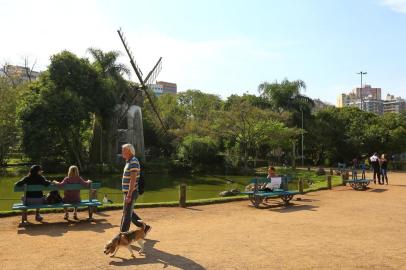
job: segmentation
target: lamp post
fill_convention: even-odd
[[[361,81],[360,95],[361,109],[361,110],[365,109],[363,107],[363,103],[362,88],[363,75],[366,75],[367,73],[368,72],[359,71],[361,72],[356,73],[360,75]]]
[[[302,128],[301,133],[301,164],[303,168],[304,165],[304,123],[303,114],[303,110],[302,105],[300,109],[301,111],[301,130]]]

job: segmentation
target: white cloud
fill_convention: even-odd
[[[404,13],[406,13],[406,0],[383,0],[382,3],[383,5],[388,7],[393,10],[397,12]]]

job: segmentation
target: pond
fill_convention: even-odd
[[[173,176],[169,175],[145,174],[146,184],[145,193],[138,198],[137,202],[142,203],[162,202],[177,201],[179,197],[179,186],[182,182],[187,184],[187,200],[213,198],[219,197],[219,192],[236,188],[243,190],[245,185],[249,183],[252,177],[248,176],[232,176],[210,175],[193,175]],[[115,203],[122,203],[122,194],[120,190],[121,184],[121,175],[116,174],[114,175],[98,175],[88,176],[93,182],[102,182],[102,187],[98,192],[98,199],[102,200],[105,194]],[[21,179],[22,176],[0,176],[0,211],[4,211],[11,210],[12,204],[20,201],[22,193],[13,192],[14,183]],[[52,180],[59,180],[63,179],[63,175],[46,175],[47,179]],[[87,198],[88,194],[86,191],[82,191],[82,199]]]

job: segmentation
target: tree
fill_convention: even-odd
[[[90,64],[87,59],[82,59],[67,51],[64,51],[51,57],[51,63],[47,71],[42,74],[39,79],[30,86],[31,92],[27,95],[22,103],[19,114],[23,130],[23,144],[27,153],[33,161],[43,161],[52,157],[57,160],[59,158],[77,164],[82,170],[86,168],[89,151],[89,142],[91,135],[90,123],[92,114],[108,115],[113,110],[114,102],[111,92],[95,69]]]
[[[104,84],[109,90],[115,105],[125,102],[130,105],[134,102],[133,98],[133,94],[130,93],[131,88],[129,84],[123,77],[123,75],[130,75],[130,70],[123,64],[117,62],[121,52],[115,51],[102,52],[102,50],[95,48],[89,48],[88,51],[91,55],[93,59],[92,65],[99,74]],[[108,113],[101,113],[96,111],[92,116],[93,119],[92,124],[93,128],[92,133],[90,159],[92,163],[102,163],[105,161],[110,161],[109,149],[110,141],[114,140],[118,135],[115,129],[110,124],[112,115]],[[125,113],[123,113],[123,117],[119,117],[119,123],[127,119],[124,117]]]
[[[17,141],[18,128],[16,124],[16,114],[17,102],[21,94],[24,89],[24,85],[15,86],[10,82],[8,78],[0,76],[0,165],[4,165],[6,162],[9,153],[12,147],[16,145]]]
[[[225,140],[228,149],[236,149],[236,152],[241,159],[244,167],[247,171],[248,165],[249,157],[257,157],[260,149],[267,146],[269,149],[280,147],[286,148],[293,139],[294,142],[299,130],[285,127],[281,121],[279,116],[275,113],[255,107],[245,101],[232,104],[228,110],[223,111],[221,116],[217,120],[217,129],[222,135]]]

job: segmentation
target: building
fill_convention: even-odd
[[[173,83],[161,81],[158,81],[154,84],[150,84],[149,86],[157,96],[168,93],[172,94],[176,94],[177,92],[177,87],[176,83]]]
[[[375,99],[375,98],[371,96],[367,96],[363,101],[363,110],[369,112],[370,112],[381,115],[384,111],[384,104],[383,100],[379,99]]]
[[[381,100],[381,88],[372,88],[371,85],[367,85],[365,84],[363,88],[359,87],[352,89],[352,93],[355,97],[359,99],[361,96],[361,92],[362,94],[362,98],[372,97],[372,99],[379,100]]]
[[[314,102],[314,106],[312,110],[313,113],[315,113],[325,109],[329,107],[334,107],[334,106],[328,103],[324,102],[319,99],[315,99],[313,100]]]
[[[383,112],[386,113],[388,112],[399,113],[404,110],[406,110],[406,100],[401,98],[402,97],[396,97],[393,95],[387,94],[386,98],[383,102]]]
[[[361,89],[361,87],[354,88],[351,92],[347,94],[343,93],[338,96],[337,101],[337,107],[356,107],[368,112],[379,114],[383,114],[385,110],[385,105],[384,107],[385,102],[381,98],[381,92],[382,92],[381,88],[374,88],[369,85],[364,85]]]
[[[8,77],[14,83],[20,83],[26,81],[31,81],[35,80],[39,77],[40,73],[41,72],[33,71],[26,67],[10,65],[5,65],[0,71],[0,75]]]

